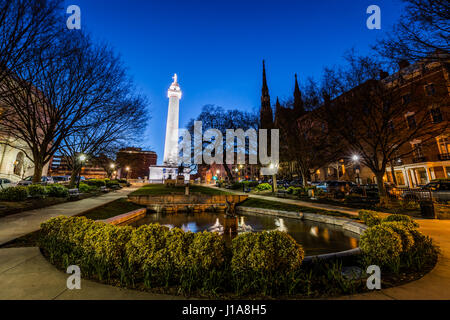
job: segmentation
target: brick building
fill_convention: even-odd
[[[118,178],[139,179],[147,179],[149,174],[149,167],[157,164],[157,154],[153,151],[145,151],[140,148],[129,147],[120,150],[117,154],[116,159],[116,164],[118,168],[119,168],[117,172]]]

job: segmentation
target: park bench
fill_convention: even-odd
[[[107,187],[105,186],[101,186],[100,189],[101,192],[108,192]]]
[[[69,196],[69,198],[77,198],[82,194],[80,193],[78,188],[73,188],[75,189],[70,189],[68,190]]]
[[[287,190],[278,190],[276,194],[277,198],[278,197],[286,198],[288,194],[289,194]]]

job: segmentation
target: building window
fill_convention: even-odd
[[[16,157],[16,159],[14,162],[14,167],[13,171],[15,175],[21,176],[22,175],[22,171],[24,164],[24,154],[23,152],[19,152]]]
[[[409,94],[405,94],[407,95],[403,95],[401,99],[402,99],[402,104],[405,105],[409,104],[411,100],[411,95]]]
[[[426,85],[425,88],[426,92],[428,96],[433,96],[435,93],[435,88],[434,84],[428,84],[430,85]]]
[[[413,151],[415,158],[419,158],[423,157],[422,143],[417,143],[413,145]]]
[[[410,115],[406,116],[406,119],[408,126],[409,129],[415,129],[416,127],[416,123],[415,114]]]
[[[434,123],[439,123],[443,121],[443,119],[441,111],[439,107],[435,107],[431,109],[430,112],[433,124]]]
[[[447,137],[442,137],[438,139],[438,146],[440,154],[449,154],[450,152],[450,139]]]

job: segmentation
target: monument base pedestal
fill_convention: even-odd
[[[178,167],[176,166],[164,165],[159,166],[155,165],[157,166],[150,166],[149,169],[149,179],[150,183],[164,183],[164,181],[169,179],[174,180],[176,180],[178,175],[183,175],[185,178],[185,182],[189,182],[190,177],[190,173],[178,173]]]

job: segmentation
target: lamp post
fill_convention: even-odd
[[[273,173],[272,176],[272,193],[278,192],[277,191],[277,186],[276,173]],[[276,165],[272,163],[270,165],[270,169],[274,170],[278,165]]]
[[[80,170],[78,175],[77,184],[77,189],[79,189],[79,187],[81,176],[81,172],[83,165],[84,161],[86,160],[86,156],[82,154],[79,156],[79,160],[81,164]]]
[[[110,165],[111,170],[112,170],[111,177],[111,179],[113,175],[115,171],[114,172],[115,165],[116,164],[112,163]]]
[[[359,160],[359,156],[357,155],[353,155],[352,159],[353,161],[353,166],[355,169],[356,177],[356,181],[358,186],[360,186],[360,179],[359,175],[360,171],[359,167],[357,168],[355,168],[355,162],[356,163],[358,163]]]
[[[128,165],[125,169],[127,173],[126,174],[126,181],[128,184],[128,174],[130,170],[130,168]]]

